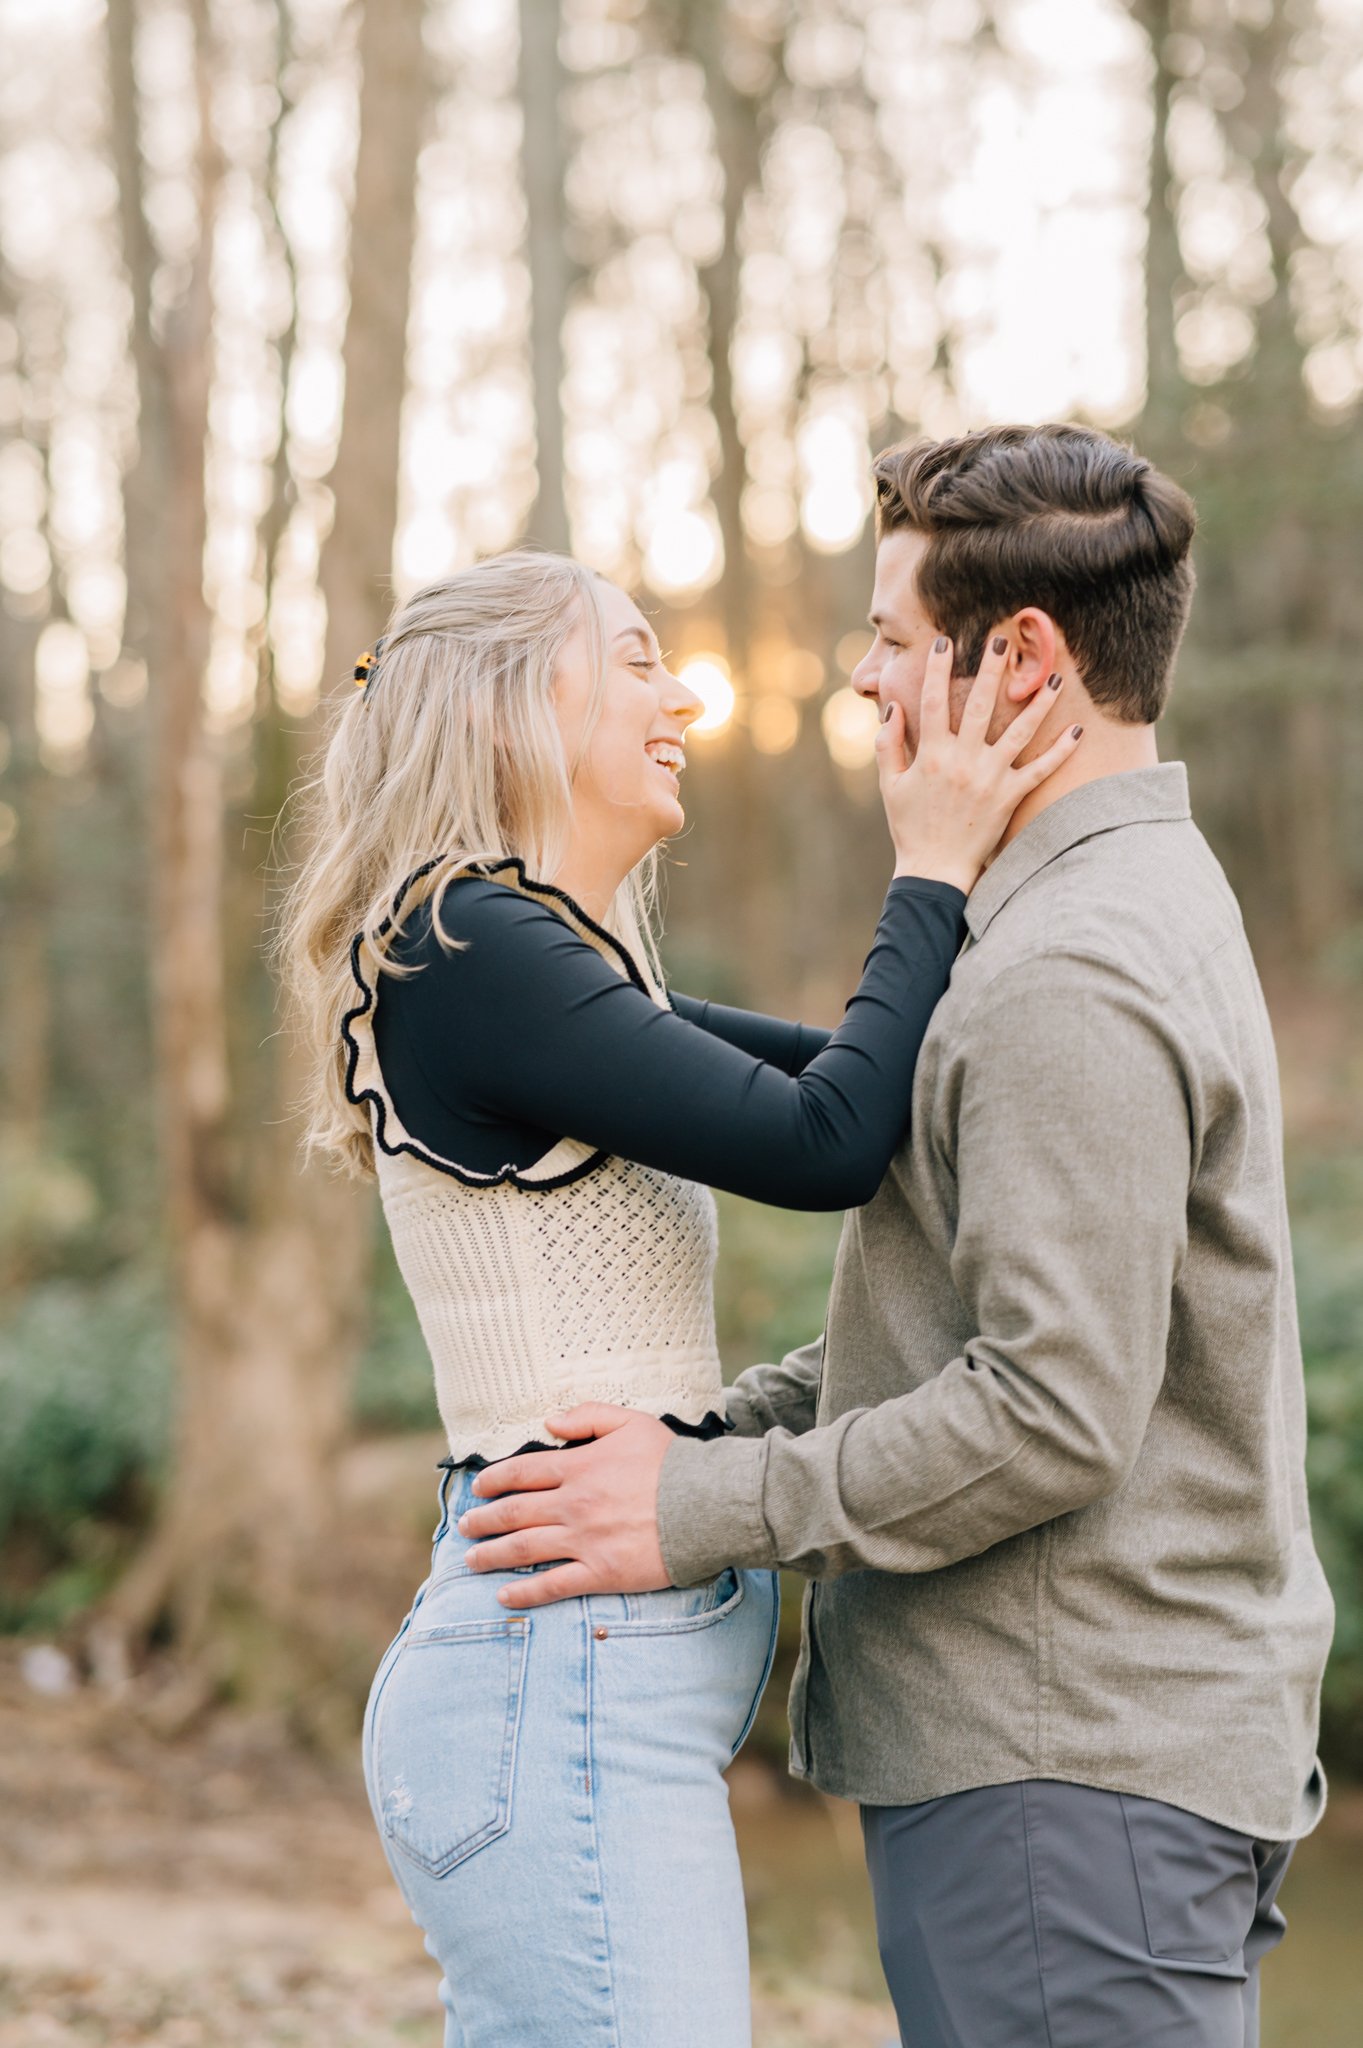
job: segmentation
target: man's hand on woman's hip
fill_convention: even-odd
[[[555,1434],[569,1440],[597,1439],[560,1453],[540,1451],[490,1464],[477,1475],[472,1489],[490,1502],[459,1517],[459,1532],[478,1541],[469,1558],[475,1571],[496,1571],[559,1560],[564,1562],[498,1591],[504,1605],[523,1609],[596,1592],[645,1592],[669,1586],[656,1526],[661,1465],[676,1435],[653,1416],[603,1403],[588,1403],[546,1421]]]

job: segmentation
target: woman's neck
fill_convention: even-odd
[[[582,845],[574,835],[563,861],[548,879],[552,885],[570,896],[597,924],[604,924],[613,902],[633,863],[621,865],[619,856],[612,857],[598,846]]]

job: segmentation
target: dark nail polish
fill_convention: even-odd
[[[1048,679],[1048,687],[1052,690],[1059,690],[1062,683],[1062,676],[1058,673],[1052,673]]]
[[[1076,725],[1072,730],[1072,736],[1077,740],[1082,736],[1083,730],[1082,725]]]
[[[886,704],[883,708],[881,712],[880,722],[883,724],[888,722],[893,708],[892,704]]]
[[[934,642],[934,652],[939,654],[946,651],[948,643],[946,636],[939,635]]]
[[[995,655],[1001,655],[1006,651],[1007,645],[1006,636],[998,635],[994,637],[992,644],[992,650]]]

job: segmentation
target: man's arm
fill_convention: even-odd
[[[1024,961],[994,980],[966,1021],[955,1135],[960,1214],[952,1259],[953,1282],[979,1333],[937,1376],[905,1395],[797,1436],[778,1426],[754,1441],[676,1442],[662,1461],[657,1507],[660,1548],[672,1583],[693,1584],[728,1565],[787,1566],[823,1578],[864,1567],[905,1573],[935,1570],[1114,1491],[1132,1470],[1164,1375],[1172,1290],[1185,1250],[1192,1139],[1183,1065],[1160,1003],[1113,966],[1055,957]]]
[[[778,1427],[798,1436],[814,1427],[822,1365],[824,1339],[823,1335],[786,1355],[779,1364],[758,1364],[744,1371],[726,1392],[727,1411],[740,1437],[759,1437]]]

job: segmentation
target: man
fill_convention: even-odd
[[[1005,635],[1011,685],[999,729],[1052,670],[1064,681],[1037,748],[1078,718],[1086,744],[1023,805],[968,905],[969,937],[920,1055],[909,1136],[874,1200],[846,1218],[823,1341],[742,1375],[729,1396],[736,1438],[678,1442],[658,1422],[606,1408],[575,1411],[563,1433],[601,1442],[492,1468],[477,1489],[508,1496],[470,1519],[489,1567],[567,1555],[603,1590],[694,1583],[727,1565],[788,1567],[808,1575],[802,1651],[791,1700],[793,1770],[861,1806],[884,1965],[905,2038],[919,2048],[1082,2048],[1156,2040],[1170,2048],[1241,2048],[1257,2039],[1257,1962],[1284,1926],[1273,1902],[1294,1840],[1316,1822],[1325,1794],[1313,1747],[1332,1606],[1311,1541],[1303,1475],[1303,1395],[1284,1194],[1276,1065],[1263,1000],[1231,890],[1189,815],[1184,767],[1159,764],[1154,740],[1191,598],[1192,505],[1171,481],[1095,430],[1055,426],[999,429],[881,456],[873,644],[854,681],[868,698],[902,706],[911,751],[927,650],[944,633],[968,679],[988,638]],[[557,1593],[550,1572],[526,1584],[518,1605]]]

